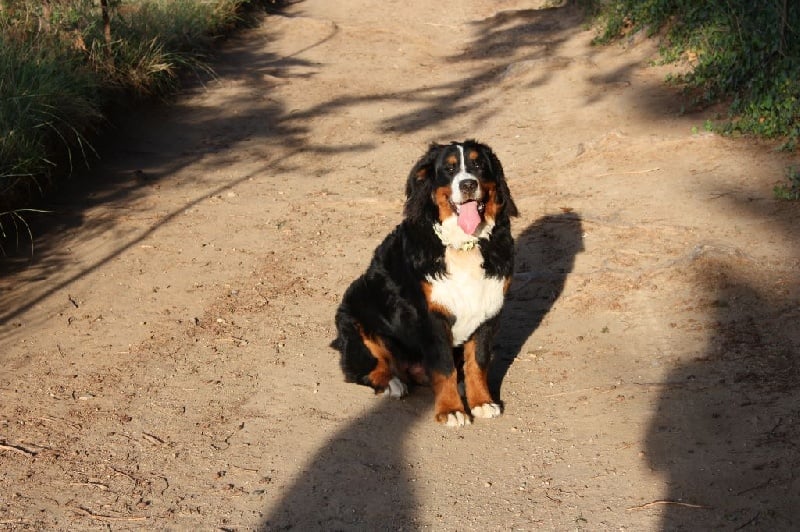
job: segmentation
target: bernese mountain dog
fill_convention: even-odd
[[[491,418],[501,415],[501,407],[491,396],[486,378],[499,314],[513,274],[514,248],[509,217],[519,215],[511,197],[500,161],[488,146],[473,140],[442,145],[432,144],[425,155],[414,165],[407,180],[403,221],[377,248],[367,271],[347,288],[335,318],[338,336],[332,345],[341,352],[341,365],[347,381],[368,386],[395,399],[406,396],[410,382],[431,385],[435,396],[435,420],[450,426],[470,425],[472,418]],[[459,393],[462,382],[464,397]]]

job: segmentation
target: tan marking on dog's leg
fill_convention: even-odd
[[[431,371],[431,382],[435,397],[435,418],[437,422],[443,423],[449,426],[461,426],[470,424],[470,420],[465,412],[461,398],[458,393],[457,384],[457,373],[454,369],[449,375],[442,374],[436,371]]]
[[[481,368],[476,359],[476,343],[474,339],[470,339],[464,345],[464,370],[467,404],[473,416],[483,418],[490,418],[499,416],[501,412],[500,406],[493,402],[487,383],[488,367]]]
[[[364,344],[370,352],[377,360],[377,365],[366,377],[375,389],[377,393],[386,390],[393,376],[391,368],[392,364],[392,355],[383,342],[379,337],[374,338],[367,335],[360,330],[360,334]]]
[[[476,359],[476,343],[474,339],[470,339],[464,345],[464,377],[466,392],[467,403],[470,408],[487,403],[492,401],[487,382],[488,369],[480,367]]]

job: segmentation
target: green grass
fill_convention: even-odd
[[[57,42],[47,42],[47,38],[36,42],[27,41],[0,33],[0,150],[0,194],[5,196],[24,184],[39,189],[42,185],[36,180],[45,177],[54,169],[55,164],[52,160],[58,148],[71,148],[66,151],[68,160],[74,149],[83,154],[86,145],[84,135],[89,125],[100,117],[97,104],[98,86],[91,72],[84,68],[81,58],[60,48]]]
[[[44,192],[53,178],[69,174],[77,164],[86,165],[96,159],[88,139],[104,124],[104,112],[111,103],[129,102],[136,99],[167,96],[178,87],[178,74],[187,70],[209,71],[207,57],[217,39],[240,23],[243,9],[268,0],[109,0],[110,42],[105,38],[103,18],[98,0],[61,0],[44,3],[40,0],[0,0],[0,233],[20,221],[20,214]]]
[[[800,200],[800,169],[795,166],[790,166],[785,169],[786,184],[779,184],[774,187],[773,191],[776,199],[790,201],[796,201]]]
[[[785,148],[795,149],[800,133],[800,3],[795,0],[764,0],[757,2],[750,0],[580,0],[600,20],[603,30],[597,42],[608,42],[640,30],[662,38],[662,54],[666,62],[689,58],[693,65],[691,72],[677,79],[693,97],[695,106],[702,107],[712,103],[725,102],[729,105],[728,117],[716,130],[729,134],[745,133],[770,138],[783,138]]]

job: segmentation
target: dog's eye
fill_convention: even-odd
[[[456,170],[457,169],[453,166],[446,166],[445,169],[446,174],[450,175],[451,176],[455,174]]]

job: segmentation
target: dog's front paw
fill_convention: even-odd
[[[450,412],[443,412],[436,415],[436,420],[441,423],[442,423],[449,427],[460,427],[471,424],[471,421],[468,415],[462,411],[454,411]]]
[[[408,393],[408,388],[406,384],[396,377],[392,377],[388,384],[388,387],[383,391],[384,395],[394,398],[399,399],[407,395]]]
[[[500,416],[502,412],[500,405],[493,403],[484,403],[486,404],[475,406],[471,410],[472,415],[476,418],[494,418]]]

